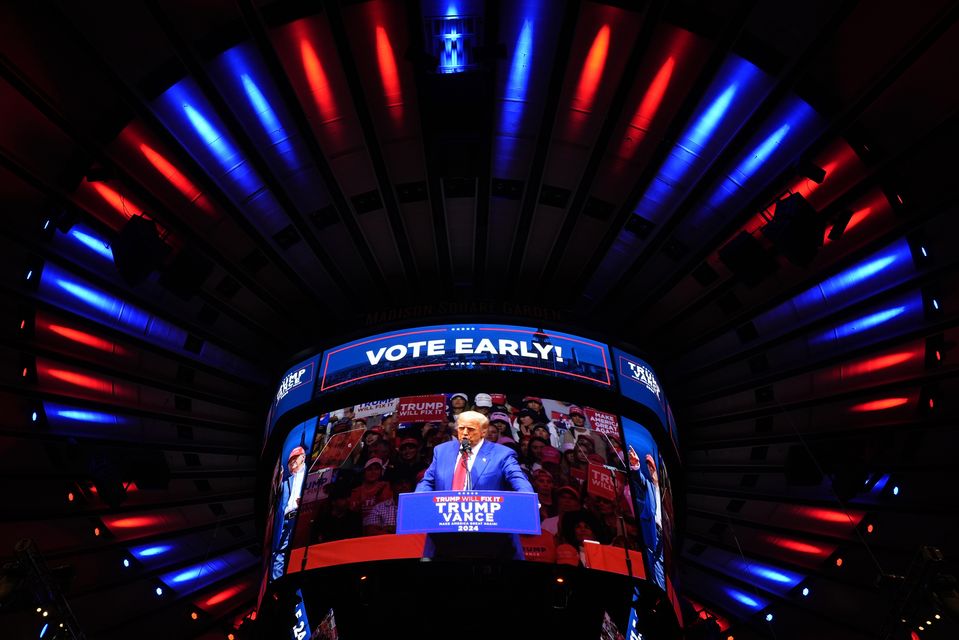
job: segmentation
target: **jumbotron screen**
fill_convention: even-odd
[[[295,426],[286,437],[274,470],[264,555],[268,582],[294,573],[351,563],[424,557],[425,534],[396,534],[398,495],[414,491],[432,460],[435,447],[456,437],[456,416],[467,409],[485,414],[490,421],[486,439],[514,451],[518,463],[538,497],[541,534],[520,536],[523,557],[530,562],[572,565],[650,580],[666,591],[672,555],[673,508],[670,481],[656,442],[646,427],[606,411],[567,400],[488,392],[476,389],[368,401],[322,414]]]

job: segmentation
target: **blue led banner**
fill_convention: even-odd
[[[505,371],[537,373],[571,378],[603,387],[613,386],[609,351],[604,344],[565,333],[511,325],[478,324],[474,325],[439,325],[382,334],[349,343],[325,352],[322,360],[318,393],[340,388],[358,382],[385,376],[431,369],[435,371],[488,368]]]
[[[658,379],[651,366],[637,357],[614,348],[613,355],[622,395],[648,407],[656,414],[664,428],[668,429],[667,406],[667,401]]]
[[[265,440],[278,419],[289,410],[309,401],[312,396],[316,378],[316,373],[319,356],[315,356],[296,365],[287,371],[279,383],[268,414]]]
[[[485,491],[444,491],[400,494],[397,518],[397,533],[443,533],[464,532],[509,533],[539,535],[541,531],[537,493]]]

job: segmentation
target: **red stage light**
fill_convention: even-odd
[[[774,544],[782,548],[804,554],[822,556],[828,555],[828,550],[819,546],[794,540],[780,538],[775,540]]]
[[[629,124],[627,134],[621,143],[618,155],[628,159],[632,157],[647,133],[664,97],[677,61],[670,55],[660,68],[643,97]]]
[[[300,42],[300,53],[303,66],[320,118],[321,122],[326,123],[338,118],[338,112],[330,83],[321,61],[312,45],[306,37],[301,37]]]
[[[902,406],[910,402],[909,398],[899,397],[893,397],[859,404],[851,406],[849,410],[853,412],[864,412],[881,411]]]
[[[94,183],[90,183],[96,192],[113,208],[124,217],[129,218],[142,212],[136,205],[116,191],[100,181]]]
[[[221,603],[237,595],[243,591],[244,585],[235,585],[227,588],[211,596],[206,600],[204,602],[204,606],[211,607]]]
[[[139,146],[139,150],[155,169],[192,203],[211,213],[205,203],[201,205],[202,192],[192,182],[161,154],[142,142]]]
[[[608,54],[610,37],[610,28],[608,24],[604,24],[597,33],[592,44],[580,74],[572,105],[574,110],[584,112],[590,112],[604,70]]]
[[[398,124],[403,119],[403,103],[402,88],[398,69],[390,40],[385,28],[381,25],[376,25],[376,41],[377,57],[386,105],[391,112],[394,124]]]
[[[890,368],[917,358],[920,356],[919,350],[909,352],[899,352],[878,357],[871,358],[847,365],[842,368],[842,376],[845,378],[868,374],[877,371]]]
[[[837,557],[835,561],[835,565],[840,568],[843,564],[843,558],[841,557]]]
[[[157,516],[133,516],[108,520],[105,523],[111,528],[127,529],[148,527],[162,523],[163,519]]]
[[[77,386],[103,393],[110,394],[113,392],[113,385],[110,381],[95,377],[59,369],[43,368],[41,373],[75,386]]]
[[[102,351],[109,353],[116,353],[122,355],[129,355],[128,351],[112,342],[91,334],[80,331],[65,326],[43,323],[43,328],[47,329],[56,334],[74,342]]]

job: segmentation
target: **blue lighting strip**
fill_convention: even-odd
[[[730,55],[716,76],[687,127],[671,150],[632,212],[656,226],[665,221],[687,195],[689,190],[751,114],[769,90],[771,79],[755,66],[737,56]],[[587,285],[584,294],[591,301],[599,302],[636,258],[646,240],[623,228]]]
[[[110,243],[105,240],[89,228],[81,224],[76,224],[65,234],[58,234],[58,237],[63,237],[67,242],[73,246],[81,249],[89,255],[91,251],[95,255],[108,261],[112,264],[114,259]]]
[[[145,560],[154,558],[164,556],[175,548],[172,544],[153,544],[130,548],[130,552],[139,560]]]
[[[707,92],[699,109],[694,115],[691,123],[679,138],[633,211],[656,224],[669,216],[709,164],[752,112],[768,89],[770,79],[754,65],[736,56],[729,56]]]
[[[525,0],[509,4],[511,15],[504,16],[504,37],[511,48],[509,52],[509,68],[502,94],[499,98],[500,110],[493,154],[493,176],[510,177],[515,164],[516,147],[523,132],[523,126],[530,115],[528,109],[531,96],[531,81],[534,65],[550,53],[542,29],[548,25],[543,24],[544,0]],[[534,57],[535,52],[541,54]]]
[[[794,96],[789,99],[772,114],[765,125],[750,141],[745,152],[732,162],[732,168],[706,196],[702,205],[694,208],[687,222],[693,226],[701,224],[700,220],[711,215],[716,211],[728,213],[736,212],[743,199],[751,196],[756,189],[786,168],[802,150],[821,124],[821,118],[807,103]]]
[[[730,562],[730,567],[736,570],[744,580],[771,591],[782,594],[796,586],[803,580],[804,576],[779,568],[749,560],[735,559]]]
[[[243,548],[194,565],[185,567],[160,575],[158,579],[181,595],[201,589],[215,582],[249,567],[256,563],[256,558]]]
[[[829,313],[902,282],[915,273],[915,267],[907,240],[901,239],[811,288],[798,294],[789,300],[758,316],[752,321],[764,338],[779,332],[794,327],[797,322],[805,322]]]
[[[223,66],[224,73],[218,77],[219,82],[231,85],[230,92],[236,94],[240,99],[231,101],[231,106],[243,120],[258,123],[268,142],[263,153],[274,163],[285,167],[292,172],[298,171],[309,164],[304,154],[298,152],[293,143],[290,134],[289,118],[284,109],[279,110],[273,106],[283,104],[262,66],[248,45],[239,45],[223,53],[216,63]]]
[[[820,346],[830,344],[838,346],[854,337],[870,333],[878,328],[882,328],[884,334],[893,335],[893,324],[897,327],[903,327],[911,325],[917,325],[923,316],[923,301],[920,293],[913,293],[907,298],[898,300],[883,308],[870,312],[812,336],[809,340],[810,346]]]
[[[75,422],[111,425],[121,425],[129,423],[127,418],[107,413],[63,405],[44,401],[43,406],[47,421],[52,425],[58,425],[65,426]]]
[[[238,145],[227,133],[225,124],[219,119],[192,79],[187,78],[172,86],[155,100],[154,107],[158,117],[190,154],[211,176],[229,197],[249,215],[251,220],[262,230],[271,235],[288,225],[288,221],[278,202],[241,152]]]
[[[737,604],[748,609],[753,612],[762,610],[768,606],[769,602],[754,594],[750,594],[731,587],[724,587],[723,592]]]
[[[89,284],[53,263],[47,263],[42,273],[38,291],[41,298],[59,307],[73,312],[106,326],[114,327],[126,333],[168,348],[182,349],[187,337],[187,332]]]

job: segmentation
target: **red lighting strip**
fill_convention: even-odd
[[[800,517],[817,520],[822,522],[855,526],[860,522],[864,515],[862,512],[851,511],[847,512],[816,507],[792,506],[788,510]]]
[[[658,111],[667,89],[676,65],[675,57],[669,56],[660,68],[642,99],[628,126],[628,134],[624,137],[618,152],[619,157],[630,159],[639,147],[649,130],[650,126]]]
[[[572,103],[572,108],[577,111],[588,113],[592,107],[605,66],[609,50],[610,34],[610,28],[608,24],[604,24],[597,33],[592,44],[582,69]]]
[[[46,375],[69,384],[104,393],[110,394],[114,390],[113,385],[110,381],[66,370],[50,368],[45,366],[38,366],[38,372],[42,375]]]
[[[319,114],[321,122],[325,123],[335,120],[339,117],[337,106],[333,96],[333,92],[328,77],[318,56],[310,41],[305,36],[300,38],[300,54],[303,68],[313,96],[314,102]]]
[[[911,399],[904,397],[892,397],[868,402],[855,405],[849,408],[849,411],[856,412],[869,412],[886,410],[902,406],[909,403]]]
[[[203,607],[212,607],[228,600],[243,592],[247,585],[243,584],[238,584],[227,588],[211,596],[203,602]]]
[[[376,25],[376,43],[377,57],[386,105],[391,112],[395,124],[403,120],[403,99],[401,83],[393,49],[388,35],[384,26]]]
[[[135,215],[142,215],[142,211],[132,202],[110,187],[101,182],[89,183],[103,200],[124,217],[129,218]]]
[[[777,547],[793,552],[825,558],[829,556],[833,552],[834,548],[828,548],[792,539],[769,536],[765,536],[764,541]]]
[[[106,517],[102,518],[107,527],[111,529],[128,529],[149,527],[163,523],[163,519],[156,516],[133,516],[110,520]]]
[[[140,151],[155,169],[183,195],[193,204],[207,213],[213,214],[208,204],[202,197],[202,192],[192,182],[161,154],[142,142],[138,147]]]
[[[76,330],[62,325],[50,324],[45,321],[40,321],[37,328],[42,328],[73,342],[80,344],[108,353],[115,353],[119,355],[127,356],[131,353],[121,346],[114,343],[91,334]]]
[[[891,368],[909,361],[921,358],[923,354],[918,351],[907,351],[894,353],[868,359],[851,364],[842,367],[842,378],[849,378],[869,374],[878,371]]]

